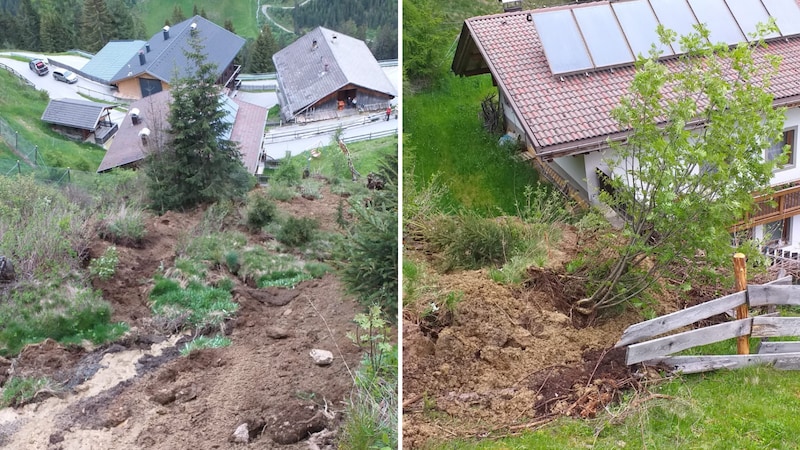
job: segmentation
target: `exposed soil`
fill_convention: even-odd
[[[543,424],[559,415],[588,418],[616,399],[620,391],[635,382],[625,362],[624,350],[613,349],[623,330],[642,319],[638,314],[630,312],[586,326],[563,312],[564,297],[573,294],[552,287],[569,285],[563,264],[576,256],[578,239],[574,230],[566,226],[561,242],[555,245],[548,256],[548,267],[530,272],[530,282],[519,288],[512,288],[492,282],[486,270],[458,272],[434,275],[436,288],[431,290],[440,298],[450,292],[463,293],[463,298],[450,313],[441,309],[435,315],[405,314],[403,328],[403,448],[422,448],[431,440],[448,440],[457,437],[483,437],[511,432]],[[436,257],[414,250],[405,252],[404,258],[425,261]],[[426,304],[437,297],[426,299],[424,292],[419,303]],[[665,299],[668,306],[674,304],[674,299]]]
[[[234,291],[234,299],[241,305],[237,315],[223,327],[233,344],[226,348],[200,350],[182,358],[177,349],[192,336],[162,334],[153,322],[147,299],[153,276],[161,267],[169,267],[174,260],[176,244],[201,220],[202,210],[186,213],[170,213],[148,220],[146,241],[137,248],[118,246],[120,261],[114,278],[94,285],[114,307],[113,320],[130,323],[132,331],[120,341],[100,348],[66,347],[51,341],[28,347],[13,361],[0,360],[0,370],[4,378],[9,371],[16,375],[48,376],[64,388],[59,394],[44,392],[24,407],[0,409],[0,447],[19,449],[213,449],[242,448],[243,444],[234,442],[233,434],[248,440],[253,448],[335,448],[335,432],[341,422],[343,407],[353,385],[349,371],[357,367],[362,352],[344,335],[354,329],[353,318],[359,307],[344,294],[340,282],[332,275],[302,283],[293,290],[257,289],[240,284]],[[315,217],[326,230],[334,230],[338,198],[323,188],[323,200],[297,198],[278,207],[289,214]],[[315,347],[334,352],[334,362],[328,366],[315,366],[308,352]],[[110,243],[99,241],[92,246],[92,257],[100,255]],[[253,239],[271,239],[262,235]]]

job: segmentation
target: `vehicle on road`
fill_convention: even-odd
[[[70,84],[78,83],[78,77],[73,72],[64,69],[56,68],[52,72],[54,79]]]
[[[46,75],[49,71],[47,64],[43,60],[39,59],[34,59],[29,62],[29,68],[40,76]]]

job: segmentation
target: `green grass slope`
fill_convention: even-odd
[[[246,38],[255,38],[259,30],[256,15],[259,2],[252,0],[231,0],[222,2],[211,0],[178,0],[171,2],[166,2],[158,0],[143,0],[137,6],[145,25],[148,36],[155,34],[163,27],[166,19],[171,19],[175,6],[180,6],[185,17],[191,17],[195,4],[199,10],[205,10],[208,19],[222,27],[226,19],[230,19],[233,23],[236,34]]]

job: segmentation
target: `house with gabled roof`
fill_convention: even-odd
[[[94,134],[96,143],[101,145],[111,138],[117,130],[117,125],[111,121],[110,112],[116,105],[103,104],[84,100],[70,99],[51,99],[42,115],[41,120],[52,125],[55,130],[69,137],[81,140],[85,140]]]
[[[146,156],[147,152],[157,149],[166,142],[169,125],[168,120],[171,96],[169,91],[163,91],[138,100],[131,104],[128,112],[96,172],[103,172],[116,168],[135,168]],[[220,94],[225,115],[223,121],[231,125],[225,135],[218,137],[236,142],[240,153],[242,162],[249,173],[253,174],[257,172],[259,160],[262,156],[263,139],[268,111],[266,108]]]
[[[624,142],[627,132],[620,128],[610,113],[627,93],[635,74],[634,62],[639,54],[646,54],[654,43],[662,53],[661,63],[671,70],[681,70],[676,57],[683,52],[678,43],[667,47],[659,42],[656,32],[657,25],[661,24],[681,35],[692,32],[695,24],[706,24],[711,41],[734,45],[748,40],[756,25],[774,18],[779,31],[766,37],[767,46],[754,49],[756,59],[775,54],[783,60],[770,88],[775,107],[787,107],[783,141],[766,150],[764,158],[779,157],[784,144],[789,146],[789,161],[773,173],[772,184],[776,192],[768,197],[757,197],[757,211],[736,227],[751,230],[754,237],[763,238],[779,251],[800,258],[800,167],[797,154],[797,131],[800,126],[800,0],[617,0],[530,10],[514,10],[492,15],[470,18],[464,22],[452,64],[453,73],[461,76],[490,75],[498,90],[507,132],[518,137],[524,148],[520,158],[533,164],[541,174],[567,195],[586,205],[599,203],[598,195],[610,170],[606,162],[611,154],[610,142]]]
[[[286,121],[303,121],[333,118],[360,111],[381,111],[386,109],[398,93],[367,46],[363,41],[323,27],[317,27],[288,46],[272,55],[277,72],[278,94],[282,118]]]
[[[169,89],[174,77],[183,77],[193,69],[185,53],[190,48],[189,41],[191,37],[198,36],[204,49],[206,61],[215,65],[218,72],[218,84],[225,86],[233,83],[240,67],[234,64],[234,59],[244,45],[246,40],[198,15],[197,15],[172,26],[166,26],[147,41],[111,41],[102,49],[82,68],[82,72],[96,79],[101,80],[116,88],[120,98],[138,99]]]

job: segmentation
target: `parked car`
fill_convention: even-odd
[[[34,59],[29,62],[29,68],[40,76],[46,75],[49,71],[47,64],[43,60],[39,59]]]
[[[72,84],[77,83],[78,79],[77,75],[76,75],[71,71],[59,68],[55,68],[52,72],[54,79],[67,83]]]

